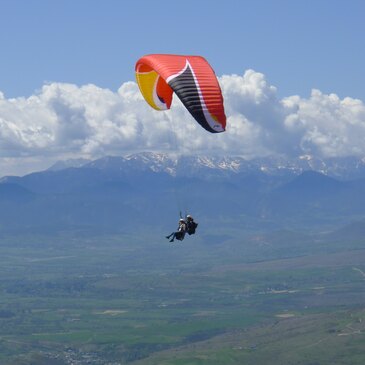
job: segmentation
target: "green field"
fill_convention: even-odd
[[[314,235],[283,231],[270,234],[241,235],[233,230],[210,236],[190,237],[181,244],[169,244],[157,234],[146,236],[109,235],[91,236],[84,232],[65,232],[52,235],[1,236],[0,254],[0,364],[157,364],[161,365],[224,364],[304,364],[308,365],[365,364],[365,238],[351,237],[345,240],[321,234]]]

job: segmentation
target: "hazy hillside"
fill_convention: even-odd
[[[60,229],[67,227],[90,227],[97,229],[132,231],[141,227],[156,226],[156,216],[160,225],[167,228],[174,224],[180,211],[193,213],[204,224],[223,224],[234,227],[240,225],[250,229],[271,230],[277,228],[309,227],[314,228],[325,226],[332,227],[345,224],[362,217],[365,213],[365,179],[347,180],[348,176],[356,174],[347,169],[345,174],[334,178],[345,168],[338,163],[315,163],[310,160],[298,160],[296,164],[273,159],[248,161],[236,157],[212,158],[197,156],[170,157],[162,154],[143,153],[126,157],[107,157],[93,161],[74,161],[59,163],[47,170],[34,173],[21,177],[5,177],[0,180],[0,217],[3,229],[43,229],[53,227]],[[363,168],[361,164],[356,164],[357,173]],[[310,163],[320,168],[321,172],[314,170]]]

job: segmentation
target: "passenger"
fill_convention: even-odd
[[[170,235],[166,236],[166,238],[171,240],[168,242],[174,242],[174,239],[181,241],[184,239],[186,231],[187,226],[185,220],[181,218],[179,221],[179,223],[178,228],[176,232],[172,232]]]

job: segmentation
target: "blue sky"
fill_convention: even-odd
[[[202,54],[212,63],[218,75],[237,73],[242,74],[244,70],[249,69],[264,73],[270,82],[275,85],[282,96],[297,94],[307,96],[314,87],[326,93],[336,92],[340,97],[349,96],[365,100],[364,76],[365,54],[365,2],[360,0],[275,0],[175,1],[61,0],[57,1],[37,0],[0,0],[0,38],[1,56],[0,89],[7,97],[28,96],[41,87],[44,82],[68,82],[80,85],[90,83],[115,90],[125,81],[134,80],[134,63],[142,54],[153,53]]]
[[[202,153],[216,152],[250,158],[274,154],[295,157],[305,154],[321,157],[365,156],[365,90],[364,86],[365,44],[365,0],[265,0],[185,1],[49,0],[0,0],[0,174],[22,174],[47,167],[57,160],[69,158],[96,158],[108,155],[121,155],[145,150],[168,151],[175,148],[170,141],[177,141],[182,152],[187,149]],[[215,137],[208,136],[194,124],[177,99],[170,112],[160,113],[151,110],[144,102],[134,81],[134,65],[138,58],[149,53],[199,54],[207,58],[215,70],[223,91],[227,118],[227,132]],[[183,126],[182,133],[171,138],[171,123]]]

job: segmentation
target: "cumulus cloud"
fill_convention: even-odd
[[[329,157],[355,155],[365,156],[365,106],[363,102],[349,97],[341,99],[335,94],[326,95],[314,89],[308,99],[296,95],[280,99],[274,86],[269,84],[262,73],[249,70],[242,75],[225,75],[219,78],[224,97],[227,117],[227,133],[211,134],[202,129],[192,118],[178,99],[174,99],[171,110],[164,112],[155,111],[146,104],[134,82],[124,83],[117,92],[91,85],[77,86],[72,84],[56,83],[47,84],[36,94],[28,98],[16,98],[8,99],[0,91],[0,166],[11,165],[11,161],[20,166],[26,161],[49,161],[72,157],[96,158],[106,155],[121,155],[145,150],[183,153],[226,154],[245,156],[249,158],[274,154],[292,156],[310,154],[320,157]]]

